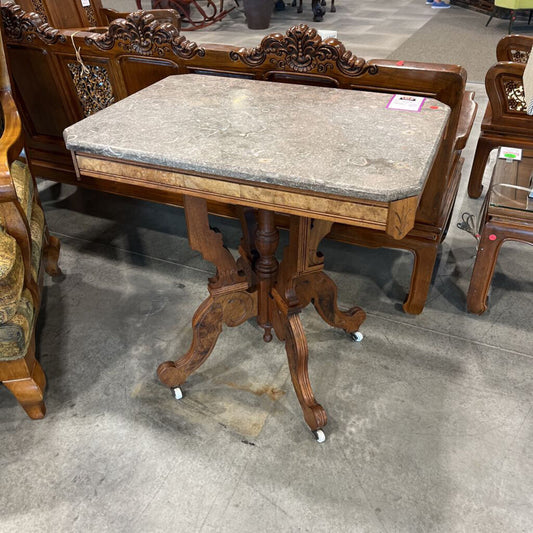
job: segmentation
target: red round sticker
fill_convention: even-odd
[[[498,238],[497,237],[495,234],[490,234],[489,236],[489,240],[494,241]]]

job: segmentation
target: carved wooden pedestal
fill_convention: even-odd
[[[326,425],[327,419],[325,410],[315,400],[308,375],[308,347],[299,312],[312,302],[322,318],[332,326],[344,329],[348,333],[355,333],[365,318],[365,312],[356,306],[345,313],[338,309],[336,284],[323,272],[323,257],[317,246],[330,230],[332,222],[296,216],[291,217],[289,242],[280,265],[275,256],[280,236],[274,222],[274,211],[259,210],[255,220],[253,209],[243,209],[241,216],[243,235],[237,262],[223,244],[222,235],[209,228],[207,205],[204,199],[186,196],[185,209],[191,247],[216,266],[216,276],[208,281],[209,296],[196,311],[193,320],[193,340],[187,353],[175,362],[170,361],[161,364],[157,370],[161,382],[172,388],[180,387],[189,376],[203,364],[212,351],[224,324],[230,327],[237,326],[255,316],[264,331],[263,340],[268,343],[272,338],[272,329],[281,341],[285,342],[292,382],[301,406],[306,423],[314,433]]]

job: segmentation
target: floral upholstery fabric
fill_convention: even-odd
[[[42,208],[36,203],[34,203],[32,211],[31,223],[30,224],[32,243],[32,259],[31,264],[33,280],[38,280],[38,276],[41,258],[41,251],[43,239],[45,219],[44,218],[44,214]]]
[[[24,210],[27,220],[31,219],[34,191],[33,180],[29,170],[28,166],[17,160],[11,164],[10,172],[18,199]]]
[[[0,361],[14,360],[22,357],[26,354],[31,338],[33,327],[33,322],[35,317],[34,308],[30,292],[26,289],[19,300],[15,315],[7,322],[3,323],[0,327]]]
[[[3,324],[11,319],[15,315],[22,292],[24,281],[24,269],[22,255],[18,246],[14,238],[0,230],[0,324]]]
[[[30,291],[24,288],[24,266],[21,251],[15,239],[0,226],[0,361],[6,361],[15,360],[26,355],[33,331],[35,316],[35,307]],[[42,208],[35,202],[33,180],[27,166],[16,160],[11,166],[11,175],[18,199],[30,223],[32,245],[31,264],[31,273],[34,280],[38,282],[45,222]]]

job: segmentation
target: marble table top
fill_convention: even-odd
[[[349,197],[388,202],[420,194],[437,150],[449,115],[449,106],[428,98],[419,112],[387,109],[392,94],[375,93],[202,75],[171,76],[65,129],[64,136],[68,149],[122,160],[140,162],[176,169]]]

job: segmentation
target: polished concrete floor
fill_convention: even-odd
[[[254,322],[223,331],[212,357],[185,385],[185,398],[177,403],[154,374],[158,363],[181,355],[189,347],[191,314],[206,295],[205,282],[212,269],[188,246],[182,210],[42,182],[42,198],[52,232],[61,238],[64,280],[47,280],[39,326],[38,352],[48,379],[46,419],[31,422],[5,388],[0,388],[0,531],[231,532],[530,532],[533,528],[533,437],[532,248],[518,244],[505,245],[499,259],[487,313],[479,317],[465,313],[465,298],[476,250],[476,239],[455,227],[464,212],[478,214],[483,200],[468,200],[465,189],[479,128],[479,117],[466,150],[463,180],[448,238],[443,243],[432,289],[424,312],[418,316],[405,315],[400,306],[408,286],[412,260],[410,254],[388,250],[367,250],[329,242],[324,243],[327,270],[337,282],[342,305],[360,304],[368,313],[362,343],[352,343],[343,333],[327,327],[311,309],[303,314],[311,351],[310,374],[317,399],[328,409],[327,443],[317,444],[304,423],[290,380],[282,343],[265,345]],[[382,34],[365,33],[362,41],[378,43],[376,57],[387,55],[435,12],[421,3],[398,0],[379,5]],[[238,242],[238,228],[233,222],[214,220],[233,250]],[[481,118],[486,102],[483,85],[469,85],[477,92]],[[223,31],[246,34],[243,23],[237,20]],[[361,9],[376,10],[375,2],[357,2]],[[356,33],[346,37],[357,45]],[[342,18],[343,3],[335,16]]]

